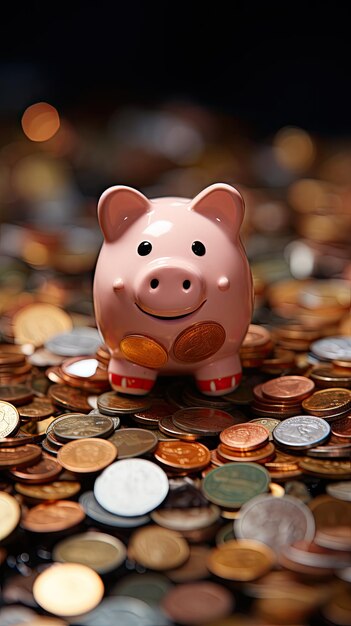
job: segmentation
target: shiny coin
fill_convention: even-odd
[[[273,440],[278,444],[292,450],[304,450],[320,444],[328,438],[330,433],[330,426],[325,420],[318,417],[305,415],[299,415],[284,420],[273,430]]]
[[[152,402],[151,408],[144,411],[139,411],[134,414],[134,419],[147,427],[151,428],[153,427],[158,428],[159,421],[164,417],[171,416],[174,412],[174,407],[170,404],[162,400],[158,400]]]
[[[150,408],[151,404],[151,400],[148,398],[141,398],[122,395],[112,391],[100,395],[97,401],[97,405],[102,414],[111,415],[133,413]]]
[[[279,498],[269,495],[261,495],[250,500],[241,508],[239,518],[235,520],[234,525],[235,534],[238,538],[247,539],[254,539],[262,542],[277,552],[286,544],[290,545],[301,539],[312,540],[315,532],[315,524],[310,509],[299,500],[291,496],[284,496]]]
[[[351,440],[351,416],[347,416],[339,420],[334,421],[331,426],[332,434],[336,437],[341,438],[339,439],[344,441]]]
[[[69,332],[60,333],[45,342],[45,347],[55,354],[65,356],[81,356],[95,353],[101,344],[101,338],[99,333],[96,329],[88,327],[79,327],[73,329]]]
[[[167,442],[159,442],[154,454],[155,458],[162,464],[173,468],[186,470],[190,469],[197,470],[204,468],[210,463],[211,458],[209,449],[202,444],[196,442],[176,441],[171,441]]]
[[[225,411],[218,409],[203,407],[190,407],[192,408],[181,409],[175,412],[171,418],[175,426],[185,431],[205,436],[213,436],[217,435],[225,429],[241,422],[245,420],[244,414],[238,414],[236,417]]]
[[[224,328],[216,322],[209,321],[196,323],[182,331],[175,340],[173,347],[173,352],[176,359],[182,362],[189,363],[193,363],[204,360],[215,354],[220,349],[224,342],[226,334]]]
[[[159,467],[150,461],[142,459],[125,459],[114,463],[102,472],[95,482],[94,489],[94,494],[99,504],[108,511],[115,514],[125,516],[133,516],[144,515],[159,506],[168,493],[169,485],[165,472]]]
[[[217,583],[204,581],[176,585],[166,594],[161,603],[161,607],[170,618],[178,624],[189,626],[207,623],[209,620],[219,620],[230,615],[234,607],[234,599],[232,593]]]
[[[60,448],[57,457],[60,464],[66,469],[76,473],[92,473],[100,471],[105,468],[113,462],[117,455],[117,449],[111,442],[103,439],[93,438],[86,438],[76,440],[66,444]]]
[[[166,349],[158,342],[144,335],[129,335],[124,337],[120,343],[120,349],[123,355],[127,360],[143,367],[154,368],[158,369],[164,366],[168,360],[168,354]]]
[[[28,510],[22,517],[21,525],[23,528],[32,532],[37,532],[41,533],[62,531],[72,527],[82,522],[85,517],[84,511],[78,503],[66,500],[57,500],[59,501],[39,504]]]
[[[280,422],[280,420],[279,420],[267,417],[269,418],[259,418],[251,419],[249,423],[254,423],[259,424],[265,427],[269,432],[269,438],[270,442],[273,438],[273,437],[272,433],[274,429]]]
[[[194,441],[201,436],[194,433],[187,432],[180,428],[176,427],[171,417],[165,417],[160,420],[158,427],[161,432],[169,437],[186,441]]]
[[[303,376],[284,376],[272,379],[262,384],[262,393],[266,398],[274,400],[293,401],[301,401],[313,392],[315,385],[311,380]]]
[[[156,570],[164,570],[182,565],[189,558],[189,547],[187,541],[174,531],[159,527],[155,525],[139,529],[133,533],[130,539],[128,547],[128,557],[132,558],[145,567]]]
[[[0,491],[0,541],[4,539],[11,534],[18,524],[21,516],[21,510],[19,505],[17,501],[14,497],[3,491]]]
[[[255,496],[268,490],[270,479],[268,472],[262,467],[254,463],[228,463],[209,472],[203,480],[203,492],[207,499],[216,504],[225,508],[238,508],[243,504]]]
[[[38,304],[32,304],[21,309],[13,318],[13,330],[15,337],[17,343],[24,344],[28,343],[38,347],[44,344],[45,342],[59,333],[71,330],[72,326],[72,322],[70,317],[66,312],[59,308],[50,304],[36,303]]]
[[[12,469],[9,474],[14,480],[34,484],[38,484],[50,482],[57,478],[62,471],[62,467],[56,460],[45,455],[43,455],[41,459],[36,463],[28,467],[21,469]]]
[[[17,409],[22,420],[40,421],[54,414],[56,409],[52,403],[48,398],[35,398],[31,403],[21,406]]]
[[[118,460],[141,456],[154,450],[158,443],[158,439],[154,432],[139,428],[126,428],[114,432],[109,438],[108,440],[114,444],[118,451]]]
[[[244,452],[237,451],[237,450],[222,444],[218,445],[217,451],[219,458],[231,461],[265,462],[269,461],[275,458],[275,448],[273,443],[270,442],[259,449],[250,451]]]
[[[246,423],[247,424],[242,424],[231,426],[220,433],[220,441],[225,445],[236,450],[243,451],[250,451],[265,445],[268,441],[269,437],[269,432],[265,427],[258,424]]]
[[[59,616],[71,616],[80,615],[91,610],[97,606],[102,599],[104,592],[104,585],[99,575],[92,569],[84,565],[69,563],[56,563],[50,566],[38,575],[33,586],[33,594],[36,601],[44,610]]]
[[[124,626],[171,626],[170,622],[163,612],[158,607],[149,605],[145,602],[139,599],[131,597],[116,596],[118,597],[105,597],[96,609],[78,618],[80,626],[109,626],[114,624]]]
[[[310,347],[313,353],[322,360],[340,360],[351,361],[351,337],[347,336],[338,336],[334,337],[329,337],[313,342]]]
[[[32,444],[25,444],[27,445],[20,446],[13,448],[0,448],[0,469],[8,469],[14,467],[22,467],[33,464],[40,459],[42,453],[40,447],[36,445]]]
[[[24,385],[0,385],[0,400],[8,402],[16,406],[22,405],[30,401],[33,397],[33,391]]]
[[[59,416],[52,424],[52,428],[55,435],[58,440],[64,442],[86,438],[108,438],[114,431],[114,425],[112,419],[107,416],[88,415],[76,413]]]
[[[320,390],[314,393],[301,404],[307,413],[321,417],[326,417],[345,412],[351,407],[351,390],[342,388],[329,388]]]
[[[13,435],[18,430],[20,422],[19,414],[16,408],[11,404],[7,402],[0,400],[0,438],[4,438]]]
[[[51,500],[51,501],[67,499],[76,495],[81,490],[81,484],[76,481],[67,481],[61,480],[59,481],[54,481],[50,483],[40,485],[17,483],[15,485],[16,492],[27,497],[39,500]]]
[[[209,555],[207,563],[209,570],[215,575],[228,580],[247,581],[254,580],[270,571],[274,565],[276,560],[274,552],[265,544],[255,540],[243,539],[236,540],[232,539],[223,543],[216,548],[212,549]]]
[[[65,562],[78,563],[89,566],[95,571],[101,574],[105,574],[118,568],[125,560],[127,551],[123,543],[118,539],[108,534],[90,531],[79,535],[75,535],[67,538],[55,545],[52,555],[54,561]]]
[[[74,388],[64,384],[53,384],[49,389],[48,394],[54,403],[67,409],[75,411],[81,411],[85,413],[89,412],[92,408],[88,401],[89,393],[80,389]]]
[[[113,527],[128,528],[132,528],[140,526],[149,522],[151,518],[147,515],[137,516],[131,516],[127,517],[113,514],[104,509],[97,501],[92,490],[82,494],[79,499],[79,502],[88,516],[101,524],[107,525]]]

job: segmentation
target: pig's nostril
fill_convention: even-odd
[[[183,283],[183,289],[185,290],[189,290],[190,286],[191,286],[191,282],[188,280],[184,280]]]
[[[155,278],[150,281],[150,285],[152,289],[156,289],[157,288],[159,284],[159,280]]]

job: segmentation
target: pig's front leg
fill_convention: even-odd
[[[208,365],[206,365],[196,370],[195,374],[195,378],[198,389],[203,393],[207,395],[218,396],[226,394],[234,390],[240,383],[242,376],[242,372],[240,360],[238,355],[230,355],[232,356],[220,359]]]
[[[109,365],[109,381],[113,389],[119,392],[134,395],[145,395],[151,390],[154,385],[157,375],[157,371],[149,368],[146,368],[123,359],[118,359],[111,357]]]

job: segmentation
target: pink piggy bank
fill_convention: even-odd
[[[241,366],[238,351],[251,320],[253,298],[250,268],[239,235],[244,213],[243,199],[236,189],[226,184],[214,184],[205,189],[192,200],[178,197],[164,197],[150,200],[137,190],[123,186],[111,187],[102,194],[98,206],[99,222],[104,235],[104,241],[97,263],[94,282],[94,300],[97,324],[110,351],[109,378],[112,387],[119,392],[142,395],[151,390],[158,374],[193,374],[200,392],[210,395],[222,395],[234,390],[241,380]]]

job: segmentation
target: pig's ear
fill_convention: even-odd
[[[238,237],[240,228],[244,214],[244,202],[240,193],[233,187],[224,183],[218,183],[210,186],[205,189],[196,196],[191,203],[190,208],[216,223],[226,230],[230,238],[234,240]]]
[[[100,198],[98,205],[98,220],[106,241],[111,242],[119,238],[124,231],[140,216],[150,208],[150,202],[142,193],[132,188],[125,186],[115,186],[106,190]]]

